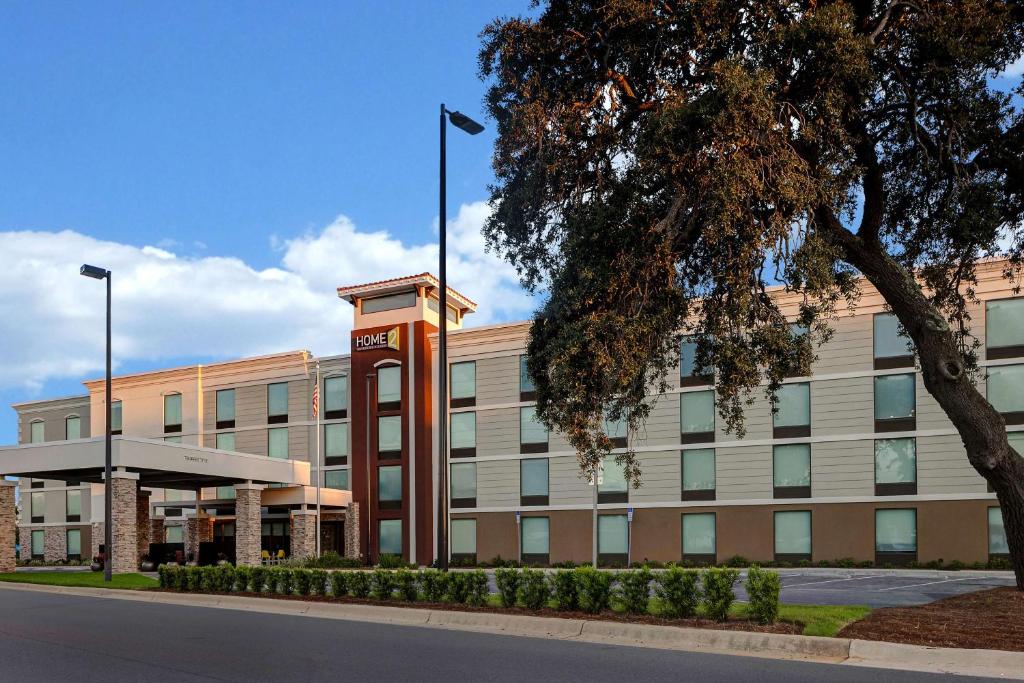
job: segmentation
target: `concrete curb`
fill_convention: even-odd
[[[849,659],[844,664],[856,666],[891,669],[925,671],[953,674],[1024,680],[1024,652],[1013,652],[994,650],[976,650],[919,646],[875,641],[851,640]]]

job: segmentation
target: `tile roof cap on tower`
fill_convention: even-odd
[[[439,290],[440,282],[432,273],[425,272],[418,274],[394,278],[356,285],[339,287],[337,291],[339,297],[354,305],[357,299],[383,295],[408,289],[412,287],[421,286]],[[476,311],[477,306],[475,302],[452,288],[448,286],[447,290],[450,303],[458,306],[463,313]]]

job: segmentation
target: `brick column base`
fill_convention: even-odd
[[[139,561],[144,556],[148,555],[149,549],[151,528],[150,521],[150,498],[151,492],[144,490],[138,490],[136,499],[137,553]]]
[[[204,515],[198,518],[194,517],[189,517],[185,519],[184,541],[186,560],[190,559],[198,562],[199,543],[208,542],[213,541],[213,528],[214,522],[213,518]]]
[[[16,568],[15,546],[16,532],[16,519],[15,494],[16,482],[0,479],[0,572],[13,572]],[[23,549],[27,542],[30,546],[31,540],[30,536],[28,539],[22,538],[21,542]]]
[[[48,562],[61,562],[65,561],[67,557],[66,532],[66,527],[61,526],[57,527],[44,527],[44,560]]]
[[[355,502],[351,502],[346,510],[344,524],[344,538],[345,556],[349,558],[359,559],[361,557],[360,540],[360,517],[359,504]]]
[[[316,556],[316,512],[312,510],[294,510],[291,515],[291,523],[290,540],[291,556],[296,559],[304,559]]]
[[[235,508],[236,512],[235,533],[235,543],[236,565],[241,566],[257,566],[261,564],[261,546],[262,542],[261,523],[261,499],[262,485],[248,483],[235,485],[236,497]]]
[[[90,545],[90,555],[89,559],[91,560],[99,555],[99,547],[103,544],[104,540],[105,527],[103,522],[94,522],[91,524]]]
[[[136,515],[137,505],[137,474],[118,471],[113,473],[112,482],[112,496],[113,552],[111,560],[112,573],[130,573],[138,571],[138,549]]]
[[[166,542],[165,518],[161,517],[156,517],[150,519],[150,542],[156,544],[161,544]]]

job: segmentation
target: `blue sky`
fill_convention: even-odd
[[[115,293],[125,330],[115,345],[122,371],[232,355],[230,329],[219,330],[215,319],[168,307],[172,320],[157,324],[144,313],[166,316],[162,298],[188,281],[204,281],[214,294],[251,291],[243,299],[281,298],[280,290],[260,290],[287,281],[291,309],[315,315],[320,306],[335,306],[342,319],[351,314],[337,301],[311,303],[313,295],[378,270],[345,247],[362,239],[384,248],[396,240],[409,249],[409,267],[430,261],[423,247],[435,239],[438,105],[442,101],[481,120],[484,85],[477,79],[478,32],[494,17],[527,12],[527,0],[431,3],[407,0],[382,3],[303,2],[299,3],[136,3],[6,2],[0,14],[0,237],[21,278],[0,311],[0,354],[10,366],[0,379],[0,444],[16,440],[11,401],[80,392],[80,379],[98,376],[103,346],[94,331],[102,301],[100,284],[74,277],[70,264],[104,257],[132,276],[114,283],[147,285]],[[449,136],[449,212],[467,240],[482,219],[490,174],[491,130],[473,139],[455,130]],[[485,293],[466,291],[472,297],[516,304],[491,308],[481,322],[528,315],[529,302],[506,276]],[[189,327],[194,343],[171,337],[163,349],[145,331],[162,323],[170,329]],[[336,338],[311,340],[307,346],[319,352],[340,352],[348,329],[338,329]],[[277,336],[262,345],[240,345],[238,353],[259,352],[294,340]],[[485,271],[487,265],[467,249],[461,258]],[[281,325],[270,313],[261,320],[267,328]],[[334,337],[330,327],[305,332]],[[236,309],[222,315],[238,327]],[[154,293],[148,309],[139,291]],[[235,272],[234,279],[216,280],[223,271]],[[219,270],[221,256],[232,260]]]

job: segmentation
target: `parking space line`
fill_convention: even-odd
[[[879,578],[878,576],[870,575],[871,576],[852,577],[840,579],[835,579],[820,581],[808,582],[797,584],[782,585],[782,590],[786,589],[801,586],[817,585],[840,582],[862,580],[866,579]]]
[[[876,589],[876,592],[905,589],[913,588],[931,585],[953,582],[971,580],[975,577],[962,577],[964,578],[950,579],[930,582],[918,584],[904,585],[879,589]]]

